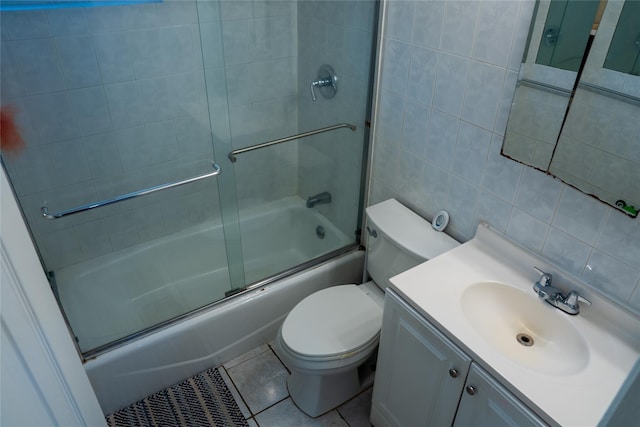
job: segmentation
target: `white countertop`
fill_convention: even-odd
[[[547,421],[565,426],[580,426],[597,425],[640,355],[640,318],[623,310],[583,283],[481,225],[474,239],[444,254],[392,278],[392,288],[417,310],[439,327],[476,361],[500,380],[508,388]],[[535,302],[548,307],[549,316],[563,315],[580,334],[589,349],[588,358],[583,369],[569,374],[560,373],[550,374],[523,366],[496,349],[477,333],[463,312],[461,302],[463,293],[469,286],[481,282],[497,282],[525,290]],[[580,314],[573,316],[566,314],[538,299],[531,287],[540,275],[533,270],[534,265],[554,274],[553,284],[565,291],[577,289],[593,302],[591,307],[583,307]],[[553,364],[555,360],[547,360],[543,362]]]

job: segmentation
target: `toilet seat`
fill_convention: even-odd
[[[281,328],[281,337],[288,350],[299,358],[316,361],[342,359],[353,355],[376,344],[379,337],[382,321],[382,308],[357,286],[352,284],[332,287],[316,292],[302,300],[288,315]]]

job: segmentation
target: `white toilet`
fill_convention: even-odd
[[[311,417],[316,417],[340,405],[372,384],[382,320],[384,289],[390,285],[389,278],[459,245],[457,241],[445,234],[434,230],[428,222],[395,200],[389,199],[366,209],[368,238],[366,266],[372,281],[359,285],[349,284],[330,287],[311,294],[296,305],[286,318],[278,333],[276,344],[278,353],[291,372],[287,380],[290,396],[297,406]]]

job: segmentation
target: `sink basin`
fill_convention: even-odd
[[[504,284],[495,282],[480,282],[472,285],[463,291],[461,298],[462,310],[471,327],[490,345],[509,359],[526,368],[548,375],[571,375],[583,370],[589,362],[589,349],[579,332],[572,324],[569,316],[537,298],[533,291],[529,292]]]

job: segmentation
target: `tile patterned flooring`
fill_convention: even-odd
[[[289,396],[286,384],[288,373],[286,368],[273,350],[272,346],[265,344],[242,355],[224,364],[218,368],[250,426],[268,427],[309,426],[331,426],[370,427],[369,416],[371,405],[371,398],[372,388],[368,389],[336,409],[316,418],[310,418],[297,408]]]

